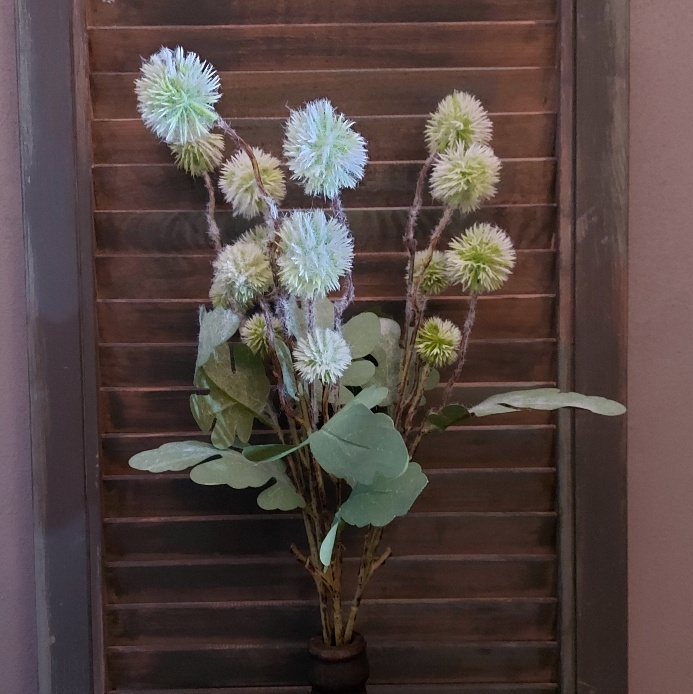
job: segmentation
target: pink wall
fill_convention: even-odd
[[[36,690],[34,591],[33,580],[33,528],[28,423],[28,409],[23,238],[21,224],[14,32],[14,10],[12,0],[0,0],[0,473],[0,622],[0,691],[9,694],[33,694]]]
[[[693,299],[693,45],[693,2],[689,0],[632,0],[632,91],[629,398],[630,652],[631,694],[687,694],[693,691]],[[12,0],[0,0],[0,255],[0,433],[0,469],[3,474],[0,486],[0,664],[2,691],[13,694],[36,693],[34,634],[31,485],[29,461],[22,231],[20,219]]]
[[[693,48],[693,2],[689,0],[631,0],[632,23],[631,70],[631,160],[629,404],[630,654],[631,694],[687,694],[693,691]]]

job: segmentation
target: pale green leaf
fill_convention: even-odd
[[[190,395],[190,408],[197,424],[203,433],[208,433],[211,429],[214,423],[216,416],[207,396],[198,394]]]
[[[315,315],[316,327],[330,329],[334,329],[335,323],[335,308],[333,302],[328,298],[324,297],[316,300],[315,305]]]
[[[319,554],[320,560],[323,565],[325,571],[327,571],[331,562],[333,551],[339,527],[341,521],[340,514],[340,510],[338,510],[334,517],[331,527],[322,542],[319,549]]]
[[[352,362],[345,372],[340,380],[341,384],[345,386],[360,387],[369,382],[373,377],[375,373],[375,366],[372,362],[365,360],[357,360]]]
[[[379,406],[387,395],[387,389],[383,387],[374,386],[370,386],[365,388],[350,400],[347,407],[358,404],[363,405],[369,409]]]
[[[257,498],[258,506],[264,510],[271,511],[276,510],[287,511],[304,507],[305,503],[301,496],[297,493],[293,485],[288,478],[285,476],[281,478],[277,478],[276,482],[260,493]]]
[[[408,460],[407,447],[400,433],[395,429],[392,419],[386,414],[375,414],[365,405],[358,401],[359,395],[341,410],[320,429],[309,437],[309,441],[313,455],[323,469],[327,472],[343,479],[356,481],[365,484],[371,484],[377,474],[387,478],[396,477],[405,470]]]
[[[382,527],[388,524],[396,517],[405,515],[429,482],[418,463],[410,462],[403,474],[396,478],[386,479],[378,476],[371,485],[358,484],[354,486],[350,496],[340,509],[341,517],[345,522],[358,527],[370,525]]]
[[[275,347],[281,368],[284,387],[291,398],[295,400],[298,400],[297,390],[297,386],[291,353],[285,342],[278,338],[275,338]]]
[[[343,327],[343,336],[349,345],[351,351],[352,359],[356,359],[361,358],[371,353],[379,343],[381,338],[380,320],[376,314],[368,312],[357,315],[350,319]]]
[[[608,416],[616,416],[624,414],[626,409],[622,404],[602,397],[585,395],[572,392],[563,392],[555,388],[536,389],[515,391],[492,396],[469,410],[475,416],[485,416],[513,410],[531,409],[536,410],[555,410],[561,408],[575,408],[587,410],[597,414]]]
[[[271,479],[285,476],[284,465],[278,462],[269,462],[255,463],[248,461],[239,451],[216,452],[222,457],[197,466],[191,471],[190,476],[193,481],[201,485],[227,485],[235,489],[256,488],[261,487],[268,483]]]
[[[399,375],[401,356],[401,349],[399,345],[401,330],[399,325],[395,321],[385,318],[379,318],[381,335],[378,345],[370,352],[377,363],[376,370],[372,381],[374,385],[385,387],[387,391],[387,395],[380,404],[384,406],[392,404],[396,398],[399,380]]]
[[[192,441],[166,443],[156,449],[141,452],[130,458],[129,464],[132,468],[157,473],[169,471],[182,471],[220,453],[208,443]]]
[[[472,416],[467,408],[459,404],[453,404],[445,407],[439,412],[428,415],[428,420],[437,428],[443,430],[464,420]]]
[[[248,446],[243,449],[243,454],[249,461],[258,462],[280,460],[293,452],[298,450],[307,444],[307,440],[298,445],[284,444],[279,443],[275,444],[265,444]]]
[[[198,344],[198,351],[196,363],[196,369],[204,366],[218,345],[228,341],[238,329],[240,322],[239,316],[234,312],[228,309],[218,307],[211,311],[206,311],[205,307],[201,305],[199,315],[200,326]]]
[[[424,390],[428,391],[433,389],[437,387],[440,383],[440,372],[432,368],[424,384]]]

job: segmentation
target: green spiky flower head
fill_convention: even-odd
[[[210,132],[196,140],[192,140],[184,144],[171,144],[170,148],[175,158],[176,166],[194,177],[200,176],[206,173],[211,173],[219,167],[223,158],[224,144],[224,137],[220,134]]]
[[[269,289],[272,284],[272,274],[269,260],[266,250],[253,242],[240,240],[232,245],[228,245],[223,248],[213,263],[214,273],[210,296],[214,305],[226,305],[230,299],[238,309],[244,309],[261,294]]]
[[[250,156],[244,151],[239,151],[222,166],[219,185],[226,201],[232,206],[234,215],[251,219],[264,211],[266,204],[256,180]],[[284,176],[278,159],[258,148],[253,147],[252,151],[256,159],[261,179],[266,192],[276,203],[281,203],[285,197],[286,191]]]
[[[135,89],[138,100],[138,109],[145,124],[155,135],[167,143],[181,145],[200,139],[207,135],[216,123],[218,116],[214,106],[220,97],[220,80],[214,68],[192,52],[186,53],[180,46],[173,50],[163,47],[142,64],[140,76],[135,81]]]
[[[461,285],[464,290],[476,293],[491,292],[499,289],[507,280],[515,264],[516,254],[511,241],[507,234],[499,228],[490,224],[480,223],[472,226],[461,236],[452,240],[446,253],[449,275],[452,282]]]
[[[431,193],[433,198],[465,213],[477,209],[481,203],[495,195],[500,173],[501,163],[490,147],[474,143],[467,149],[464,144],[460,143],[440,155],[431,172]]]
[[[283,220],[279,233],[279,252],[278,261],[280,282],[289,292],[302,299],[314,299],[324,297],[331,291],[338,289],[340,278],[351,269],[353,258],[353,240],[347,228],[334,218],[328,218],[322,210],[295,211]]]
[[[311,333],[298,339],[294,351],[294,359],[296,370],[305,381],[312,383],[318,381],[324,384],[334,384],[340,379],[352,361],[350,348],[347,342],[337,331],[325,328],[315,328]]]
[[[430,117],[425,128],[425,137],[430,154],[441,153],[459,144],[463,144],[466,148],[476,143],[486,145],[490,143],[492,136],[492,123],[486,110],[477,98],[465,92],[455,91],[440,102],[435,112]]]
[[[269,349],[269,342],[266,319],[262,313],[255,313],[243,323],[240,329],[240,335],[242,342],[246,344],[251,350],[255,354],[263,357],[267,356]],[[276,337],[281,337],[282,331],[282,326],[280,322],[276,317],[272,317],[271,321],[274,333]]]
[[[450,284],[448,276],[448,268],[444,253],[440,251],[434,251],[430,261],[425,270],[423,269],[428,253],[426,250],[416,252],[414,262],[414,278],[416,282],[420,279],[419,291],[423,294],[430,296],[439,294],[445,290]]]
[[[452,364],[458,355],[462,337],[459,329],[453,322],[437,317],[431,317],[425,321],[416,338],[415,348],[422,361],[435,368],[440,368]]]
[[[294,179],[300,182],[307,194],[332,199],[336,198],[340,190],[354,188],[363,177],[367,159],[366,142],[362,136],[353,130],[353,123],[337,112],[328,100],[324,99],[308,103],[302,109],[291,112],[286,128],[284,154]]]

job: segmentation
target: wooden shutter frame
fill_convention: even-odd
[[[22,192],[26,255],[31,403],[31,428],[40,694],[102,693],[104,685],[101,636],[100,515],[98,480],[97,376],[92,257],[92,205],[85,0],[16,0]],[[626,401],[629,0],[561,0],[561,122],[559,130],[561,223],[559,266],[563,290],[559,299],[560,385]],[[562,416],[558,455],[560,512],[562,692],[566,694],[627,694],[627,592],[626,419],[598,420],[583,414]]]

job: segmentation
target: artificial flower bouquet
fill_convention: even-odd
[[[191,411],[202,432],[210,433],[210,443],[195,441],[172,443],[133,456],[130,466],[155,473],[190,469],[190,478],[198,484],[260,489],[256,502],[263,510],[301,512],[306,542],[297,541],[290,549],[313,578],[318,594],[324,644],[339,646],[352,642],[361,599],[374,572],[388,559],[391,549],[380,549],[384,526],[408,511],[427,485],[427,477],[414,459],[422,438],[468,419],[527,409],[583,408],[605,415],[620,415],[625,409],[614,401],[546,388],[497,394],[473,406],[450,401],[465,363],[479,295],[500,289],[514,268],[515,252],[507,233],[491,224],[474,224],[445,244],[442,237],[455,216],[469,213],[494,196],[502,164],[491,149],[492,123],[478,99],[458,91],[440,101],[424,132],[429,154],[420,171],[404,235],[406,292],[403,322],[371,312],[352,314],[354,242],[340,194],[358,185],[367,167],[366,142],[328,100],[317,100],[289,113],[283,147],[284,165],[316,206],[310,209],[281,209],[286,190],[282,161],[246,143],[214,108],[220,97],[220,80],[213,67],[181,49],[163,48],[144,62],[136,86],[140,114],[148,129],[169,145],[178,166],[206,185],[208,234],[216,251],[210,292],[211,310],[201,307],[199,342],[194,383],[200,392],[191,396]],[[365,529],[355,595],[343,595],[343,529],[347,525]],[[259,222],[231,245],[223,245],[215,217],[215,175],[222,195],[235,214]],[[428,313],[428,298],[452,287],[469,294],[469,310],[463,326]],[[416,224],[426,188],[443,209],[438,223],[423,239]],[[273,434],[275,442],[256,446],[249,442],[256,426]],[[434,406],[427,402],[426,392],[438,388]],[[231,157],[223,161],[226,145],[231,146]]]

